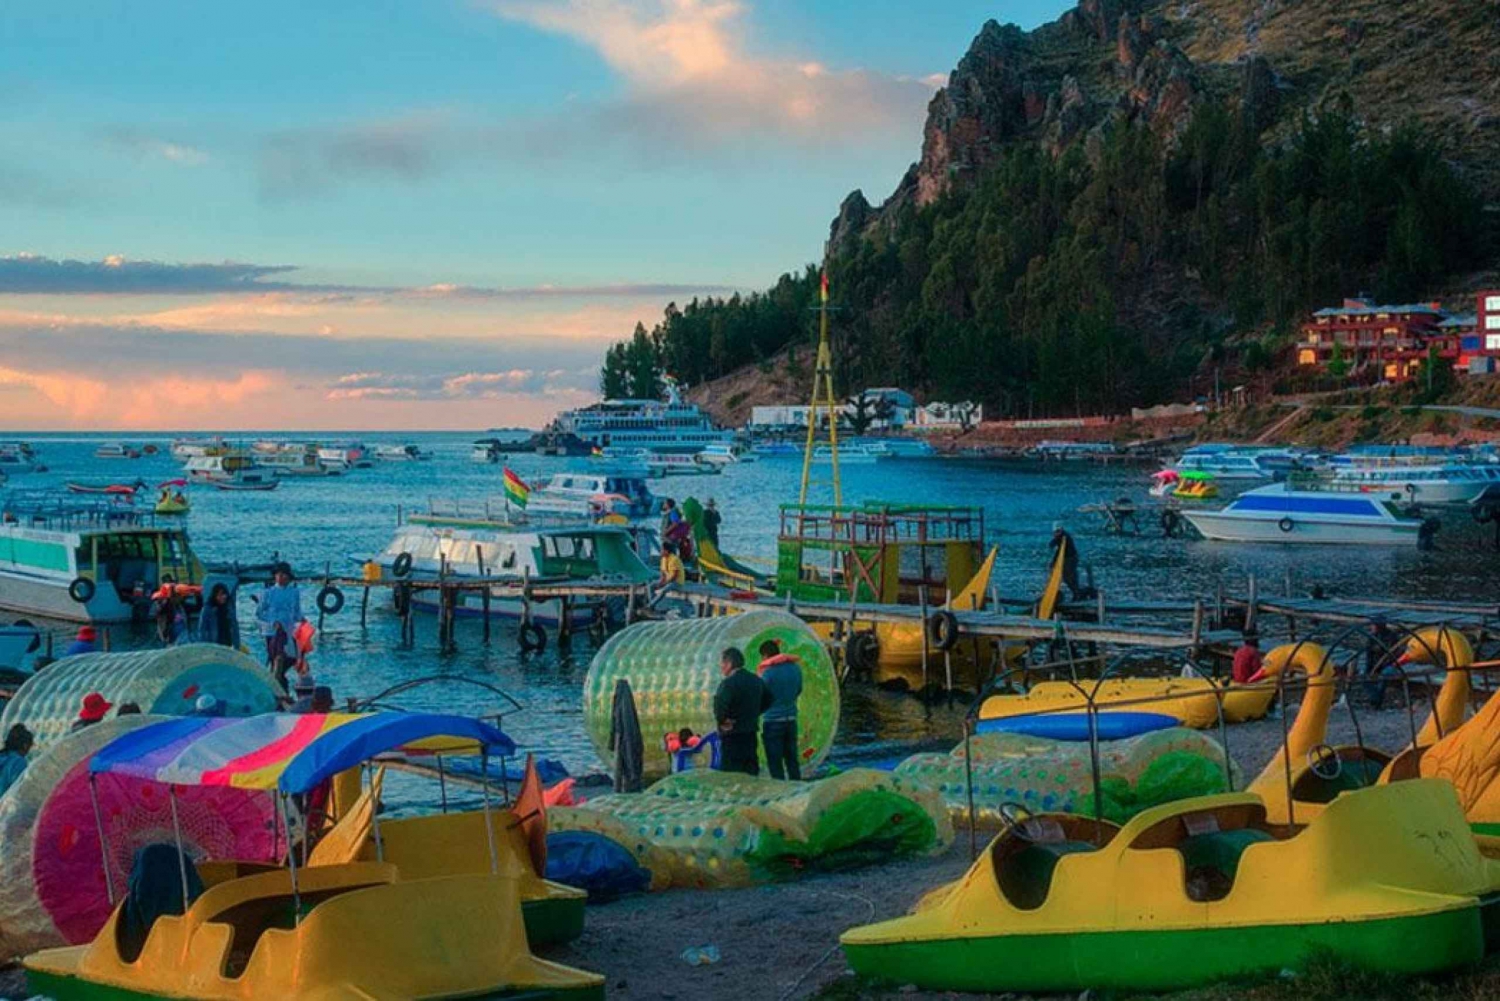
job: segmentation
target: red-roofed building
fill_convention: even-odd
[[[1456,363],[1460,353],[1458,336],[1445,335],[1440,326],[1448,316],[1437,303],[1381,305],[1366,299],[1346,299],[1341,307],[1318,310],[1302,327],[1297,347],[1298,365],[1325,367],[1338,355],[1346,362],[1351,375],[1367,374],[1373,369],[1381,380],[1400,381],[1411,377],[1426,359],[1429,348],[1436,343],[1440,355]]]

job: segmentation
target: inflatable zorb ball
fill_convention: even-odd
[[[12,724],[21,723],[31,730],[40,748],[67,734],[87,693],[98,692],[116,707],[128,702],[136,703],[143,713],[176,716],[190,715],[202,695],[214,696],[226,716],[239,717],[275,711],[278,689],[268,673],[256,660],[238,650],[215,644],[194,643],[162,649],[85,654],[64,658],[42,669],[24,683],[0,716],[0,733],[7,732]]]
[[[583,687],[586,726],[597,753],[607,763],[613,759],[609,749],[613,695],[617,680],[628,680],[635,700],[644,746],[643,770],[649,779],[669,773],[669,760],[662,739],[687,727],[701,735],[716,731],[712,699],[722,679],[719,665],[722,651],[733,646],[744,654],[747,671],[759,664],[759,647],[765,640],[776,640],[783,652],[800,658],[804,686],[798,705],[799,752],[804,773],[814,771],[826,757],[839,725],[839,686],[831,659],[817,636],[800,619],[783,611],[759,610],[739,615],[638,623],[613,636],[594,656]]]

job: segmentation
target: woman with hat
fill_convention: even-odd
[[[70,728],[70,732],[78,732],[103,720],[108,712],[113,706],[103,695],[97,692],[91,692],[84,697],[78,716]]]
[[[75,639],[64,649],[63,656],[72,656],[97,652],[97,631],[93,625],[84,625],[78,630]]]

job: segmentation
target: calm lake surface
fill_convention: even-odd
[[[873,499],[983,507],[988,538],[1001,549],[995,582],[1003,596],[1032,599],[1045,582],[1051,524],[1062,520],[1074,535],[1098,586],[1110,601],[1212,598],[1217,588],[1242,594],[1248,573],[1257,574],[1263,593],[1283,593],[1288,577],[1299,594],[1320,584],[1329,595],[1490,602],[1500,600],[1500,558],[1488,547],[1488,529],[1473,524],[1466,512],[1445,513],[1436,551],[1235,545],[1161,537],[1149,519],[1142,537],[1108,536],[1098,515],[1077,512],[1082,505],[1128,496],[1144,504],[1150,469],[1138,466],[1100,467],[1082,463],[1026,467],[970,460],[891,460],[843,469],[845,502]],[[500,494],[501,467],[471,463],[468,446],[478,434],[359,435],[368,444],[409,440],[435,452],[432,462],[382,464],[339,477],[286,480],[274,493],[236,493],[193,487],[189,530],[194,547],[206,561],[264,562],[278,553],[303,571],[330,566],[342,574],[355,571],[353,559],[386,546],[400,508],[425,508],[430,497],[476,500]],[[314,658],[314,673],[340,695],[372,695],[402,680],[440,673],[465,675],[501,686],[527,707],[504,724],[522,747],[562,761],[574,774],[601,769],[583,727],[579,690],[595,648],[582,636],[568,650],[520,655],[513,626],[497,622],[486,646],[477,621],[459,621],[456,653],[437,653],[435,618],[418,616],[415,648],[398,647],[398,623],[383,596],[373,597],[368,629],[359,628],[357,600],[329,621]],[[778,504],[795,500],[801,465],[796,460],[764,460],[731,467],[721,476],[658,481],[654,489],[669,496],[715,497],[725,514],[721,540],[729,553],[761,559],[774,558]],[[7,489],[59,487],[68,480],[158,483],[180,473],[162,438],[30,435],[49,471],[12,477]],[[847,692],[835,761],[895,755],[912,742],[943,742],[959,735],[962,707],[929,706],[909,697],[854,687]],[[402,698],[406,707],[491,712],[499,702],[468,686],[429,686]],[[104,441],[158,444],[163,453],[133,461],[96,459],[93,451]],[[528,479],[589,461],[513,456],[510,465]],[[249,623],[250,604],[242,598],[242,622]],[[311,587],[304,594],[304,607],[313,614]],[[824,485],[813,499],[830,499]]]

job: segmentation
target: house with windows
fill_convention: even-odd
[[[1449,314],[1437,303],[1382,305],[1365,298],[1346,299],[1341,306],[1318,310],[1301,327],[1295,355],[1299,366],[1314,366],[1325,369],[1338,359],[1352,378],[1373,378],[1386,381],[1403,381],[1417,374],[1432,353],[1462,373],[1494,371],[1495,359],[1500,356],[1500,291],[1479,294],[1476,314]]]

